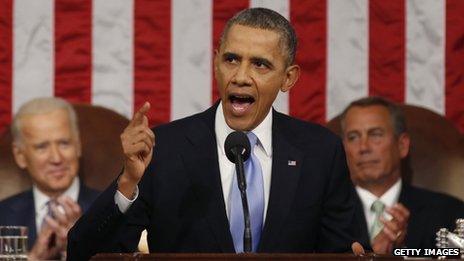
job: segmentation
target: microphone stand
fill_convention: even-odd
[[[235,147],[233,150],[235,157],[235,164],[237,176],[237,181],[241,196],[243,209],[244,219],[244,239],[243,237],[244,251],[246,253],[252,253],[252,237],[250,219],[249,209],[247,199],[246,189],[247,185],[246,184],[246,180],[244,170],[244,165],[241,151],[238,150],[241,148]]]

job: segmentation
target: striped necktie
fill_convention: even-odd
[[[52,207],[57,205],[56,200],[52,198],[46,202],[45,207],[47,211],[43,218],[41,222],[42,222],[40,228],[41,226],[41,230],[46,223],[45,217],[46,218],[48,216],[52,218],[55,218],[55,216],[53,212]]]

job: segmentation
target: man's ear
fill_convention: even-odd
[[[12,150],[16,164],[22,169],[25,169],[27,166],[26,156],[25,156],[23,151],[20,145],[15,142],[13,142],[12,146]]]
[[[300,67],[297,65],[290,65],[286,70],[286,75],[284,83],[282,85],[281,90],[282,92],[286,92],[288,91],[294,86],[298,79],[300,75]]]
[[[219,51],[220,50],[216,49],[214,51],[214,57],[213,61],[214,73],[216,80],[217,78],[217,74],[219,63],[219,59],[220,59],[219,55]]]
[[[408,154],[409,153],[410,141],[410,136],[406,133],[401,133],[398,139],[398,145],[401,159],[405,158]]]

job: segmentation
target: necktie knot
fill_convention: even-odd
[[[377,200],[373,202],[371,206],[371,211],[372,211],[377,215],[378,215],[382,214],[385,208],[385,204],[379,200]]]
[[[246,134],[250,142],[251,147],[253,148],[255,144],[256,145],[258,141],[258,140],[257,136],[252,132],[251,131]]]

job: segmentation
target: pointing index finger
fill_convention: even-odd
[[[144,122],[144,118],[145,114],[149,111],[150,107],[150,103],[149,102],[145,102],[141,108],[135,113],[130,123],[130,125],[134,126],[137,125],[141,124]]]

